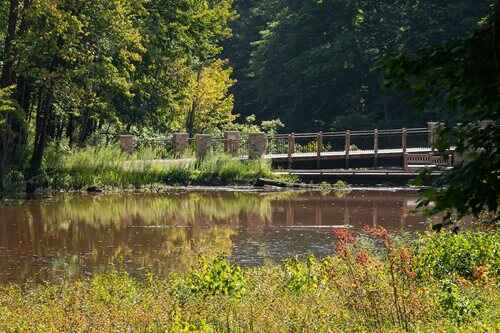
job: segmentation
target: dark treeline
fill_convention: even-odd
[[[234,66],[237,82],[234,88],[235,100],[235,111],[244,115],[256,114],[258,118],[280,118],[290,131],[308,131],[344,129],[387,128],[398,128],[424,125],[427,120],[456,121],[456,114],[430,107],[418,113],[408,102],[408,92],[383,89],[384,78],[381,70],[375,69],[380,60],[389,55],[404,51],[409,53],[470,35],[490,13],[491,1],[463,0],[452,1],[360,0],[297,1],[291,0],[236,0],[236,8],[241,18],[233,23],[234,36],[226,44],[225,54]]]

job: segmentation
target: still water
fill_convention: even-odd
[[[240,265],[258,265],[268,261],[280,261],[287,257],[312,253],[318,256],[330,255],[335,247],[331,231],[334,226],[348,225],[356,230],[366,224],[383,226],[394,231],[416,231],[425,229],[426,219],[413,211],[417,197],[415,193],[383,191],[356,191],[342,197],[333,194],[305,193],[180,192],[167,194],[63,195],[44,199],[0,203],[0,283],[19,281],[38,281],[83,276],[108,269],[112,265],[123,267],[133,274],[139,275],[149,271],[164,275],[176,270],[181,270],[196,261],[199,255],[225,253]]]

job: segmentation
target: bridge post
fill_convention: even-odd
[[[234,156],[238,154],[239,152],[241,137],[240,132],[236,131],[228,131],[224,132],[224,152],[226,153]]]
[[[319,132],[317,136],[317,168],[319,169],[321,165],[321,155],[323,148],[323,132]]]
[[[428,144],[432,149],[432,151],[434,151],[434,147],[436,143],[437,139],[437,133],[439,125],[439,123],[437,122],[428,122]]]
[[[198,134],[195,136],[196,148],[196,159],[198,160],[202,160],[207,156],[210,151],[212,144],[212,139],[210,135],[202,134]]]
[[[374,131],[374,167],[377,168],[378,166],[378,160],[379,142],[379,131],[380,130],[376,129]]]
[[[403,157],[406,154],[407,150],[407,139],[408,135],[407,130],[408,129],[404,128],[402,130],[402,143]]]
[[[173,153],[175,157],[181,157],[187,148],[189,144],[189,134],[187,133],[174,133],[172,136],[172,145]]]
[[[345,143],[345,162],[346,169],[349,169],[349,164],[351,145],[351,130],[347,130],[346,132]]]
[[[123,135],[119,136],[119,141],[120,147],[122,151],[128,154],[132,154],[135,152],[137,145],[137,139],[135,136],[131,135]]]
[[[266,153],[268,145],[268,141],[267,136],[265,133],[250,133],[249,136],[248,141],[249,139],[248,146],[248,156],[250,160],[254,160],[262,158]]]
[[[293,159],[293,155],[295,152],[295,135],[296,134],[292,133],[288,135],[288,152],[289,168],[293,167],[292,166]]]

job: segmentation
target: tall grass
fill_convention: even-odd
[[[13,332],[89,332],[93,331],[120,332],[128,331],[151,332],[405,332],[496,332],[499,328],[498,314],[499,298],[497,262],[487,255],[488,260],[477,259],[467,262],[476,272],[480,267],[491,266],[489,270],[481,269],[481,274],[463,276],[462,265],[450,266],[445,280],[428,274],[416,275],[423,257],[433,255],[427,251],[432,248],[438,252],[457,240],[455,235],[422,238],[420,246],[409,244],[398,244],[381,228],[368,228],[365,237],[382,244],[383,252],[377,252],[362,244],[347,230],[336,230],[337,254],[321,260],[311,257],[305,260],[291,259],[280,265],[241,269],[221,257],[202,259],[188,271],[164,279],[147,273],[144,279],[137,279],[118,269],[82,280],[34,285],[18,285],[0,286],[0,331]],[[494,254],[499,246],[490,241],[494,235],[482,233],[477,236],[485,240],[480,246],[482,251]],[[471,239],[471,234],[465,234],[464,239]],[[427,241],[433,244],[426,247]]]
[[[157,184],[168,185],[214,185],[218,186],[231,185],[249,185],[262,177],[273,177],[270,164],[265,161],[243,161],[223,155],[212,156],[200,162],[190,160],[178,162],[172,161],[168,162],[154,160],[158,153],[150,149],[141,150],[132,155],[123,154],[118,147],[103,147],[87,148],[74,151],[59,151],[48,154],[44,164],[44,175],[43,186],[54,189],[77,190],[92,186],[121,188],[134,187],[139,187]]]

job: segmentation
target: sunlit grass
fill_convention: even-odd
[[[154,160],[157,153],[153,151],[139,151],[131,156],[121,152],[118,147],[105,147],[88,148],[62,153],[60,157],[55,154],[49,154],[49,158],[45,163],[45,186],[54,189],[77,190],[92,186],[121,188],[150,186],[155,184],[166,185],[208,185],[215,186],[238,185],[250,185],[261,177],[274,178],[269,162],[261,160],[257,161],[244,161],[223,155],[213,155],[202,161],[193,161],[195,160],[163,162]]]

